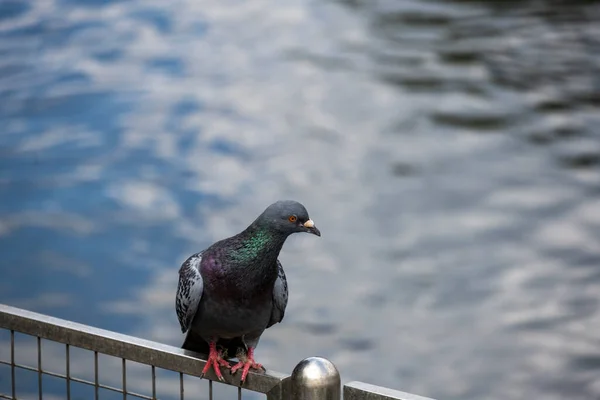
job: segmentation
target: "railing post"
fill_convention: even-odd
[[[301,361],[294,369],[291,376],[291,382],[292,400],[341,400],[341,384],[340,375],[334,364],[325,358],[317,357],[310,357]]]

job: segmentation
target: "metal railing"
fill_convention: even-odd
[[[0,398],[9,399],[36,398],[40,399],[105,398],[175,399],[194,398],[239,398],[264,394],[267,400],[299,399],[308,400],[341,400],[340,376],[334,365],[326,359],[313,357],[301,361],[290,375],[268,370],[264,373],[251,372],[241,388],[238,375],[224,374],[225,382],[213,387],[213,381],[217,379],[212,370],[202,379],[198,379],[205,364],[198,354],[187,350],[84,325],[0,304],[0,343]],[[426,398],[358,382],[352,382],[343,386],[344,400],[383,400],[387,399],[430,400]],[[221,395],[216,388],[224,390]]]

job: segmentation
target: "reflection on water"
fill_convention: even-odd
[[[0,251],[0,302],[174,345],[182,342],[172,305],[178,266],[189,254],[242,229],[268,204],[281,197],[301,200],[324,232],[319,241],[291,237],[282,254],[292,292],[285,321],[264,335],[257,357],[272,370],[290,371],[299,359],[320,354],[337,363],[345,380],[357,379],[442,399],[508,398],[587,399],[600,396],[600,365],[598,294],[600,287],[600,154],[598,98],[600,91],[600,7],[594,2],[535,2],[394,1],[302,2],[173,1],[20,2],[11,0],[0,3]]]

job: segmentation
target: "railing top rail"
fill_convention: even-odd
[[[344,400],[433,400],[433,399],[382,387],[357,381],[353,381],[344,385],[343,396]]]
[[[56,318],[6,305],[0,303],[0,328],[11,330],[97,352],[194,376],[199,376],[206,362],[196,353],[171,346],[85,325]],[[243,386],[244,389],[262,393],[269,393],[288,379],[289,375],[268,370],[265,374],[251,372]],[[239,375],[223,374],[227,384],[239,386]],[[206,377],[212,380],[217,380],[211,370]]]

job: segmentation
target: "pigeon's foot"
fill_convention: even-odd
[[[217,377],[220,381],[225,381],[219,367],[231,368],[228,362],[222,358],[222,354],[217,351],[216,346],[216,341],[212,341],[209,345],[209,356],[204,368],[201,374],[201,379],[207,373],[211,366],[214,370]]]
[[[253,356],[254,348],[250,347],[248,349],[247,355],[237,353],[238,358],[240,361],[231,368],[231,373],[234,374],[242,367],[242,375],[240,381],[242,383],[244,382],[248,374],[250,368],[264,371],[264,367],[260,364],[255,362]]]

